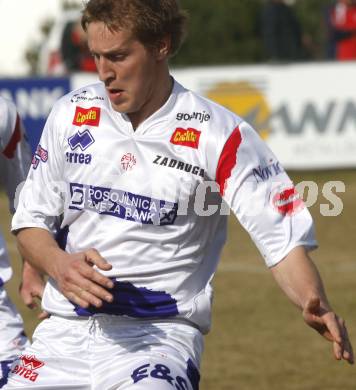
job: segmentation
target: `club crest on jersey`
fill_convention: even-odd
[[[175,145],[179,145],[189,147],[196,149],[198,149],[200,136],[201,132],[200,131],[193,128],[183,129],[185,128],[177,128],[174,132],[171,138],[170,142]]]
[[[80,126],[84,125],[93,126],[99,126],[101,109],[98,107],[92,107],[87,109],[77,106],[76,109],[73,121],[73,125]]]
[[[136,165],[137,161],[135,157],[132,153],[127,153],[121,157],[121,165],[123,169],[127,171],[133,169],[134,166]]]
[[[272,205],[276,211],[283,215],[291,216],[295,214],[304,209],[305,205],[300,195],[294,186],[288,186],[290,187],[280,188],[275,192],[271,196]]]
[[[13,373],[31,381],[34,382],[36,381],[39,374],[39,373],[35,371],[44,366],[45,363],[39,360],[34,356],[36,355],[21,355],[19,359],[19,364],[16,364],[14,368],[10,371]]]
[[[39,144],[32,159],[32,163],[33,169],[37,169],[40,162],[42,162],[46,163],[48,160],[48,151],[45,149]]]

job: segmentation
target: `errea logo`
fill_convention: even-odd
[[[30,381],[35,382],[40,374],[36,371],[45,365],[45,363],[44,362],[39,360],[33,355],[21,355],[18,360],[20,360],[19,361],[11,371],[14,374],[22,377]]]
[[[173,134],[170,141],[172,144],[185,146],[190,147],[196,149],[198,149],[200,136],[201,132],[193,128],[183,129],[185,128],[177,128]]]
[[[88,109],[83,108],[77,106],[76,109],[73,121],[73,125],[80,126],[84,125],[93,126],[99,126],[100,118],[100,113],[101,111],[99,107],[92,107]]]

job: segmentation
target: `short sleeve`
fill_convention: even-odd
[[[60,130],[60,121],[55,107],[49,116],[45,126],[39,143],[33,157],[29,174],[25,183],[20,193],[19,200],[12,223],[12,230],[15,231],[22,228],[31,227],[39,227],[54,232],[57,226],[58,218],[63,214],[64,206],[64,193],[65,187],[63,181],[63,160]]]
[[[250,235],[265,260],[267,266],[272,267],[280,261],[296,246],[304,246],[309,250],[314,249],[317,245],[314,235],[314,229],[312,217],[290,179],[276,157],[255,131],[246,122],[242,122],[228,137],[221,152],[216,172],[216,180],[219,185],[221,194],[240,222]]]
[[[10,210],[14,213],[14,200],[17,187],[25,180],[30,166],[31,158],[31,151],[25,135],[23,124],[17,112],[14,104],[10,101],[0,98],[0,140],[1,178],[8,195],[10,206]]]

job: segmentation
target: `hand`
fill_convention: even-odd
[[[352,364],[354,363],[354,359],[352,346],[350,342],[344,320],[339,317],[332,311],[321,307],[319,297],[310,297],[303,310],[303,316],[306,323],[311,327],[318,331],[324,338],[333,343],[333,352],[336,359],[339,360],[343,359]]]
[[[63,256],[56,262],[55,269],[52,276],[54,277],[61,292],[72,302],[86,309],[91,305],[99,308],[103,305],[103,301],[112,302],[113,296],[106,290],[114,287],[113,281],[96,270],[95,271],[94,266],[103,271],[108,271],[113,267],[94,249],[90,249],[84,252],[73,254],[67,254]]]
[[[37,308],[36,298],[41,299],[43,294],[45,284],[44,279],[42,274],[34,268],[26,261],[24,259],[22,274],[22,280],[19,287],[19,292],[22,299],[26,306],[32,310]],[[48,312],[42,311],[38,316],[39,319],[43,319],[48,317]]]

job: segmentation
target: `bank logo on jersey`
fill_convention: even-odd
[[[201,132],[193,128],[183,129],[185,128],[177,128],[174,132],[172,136],[170,141],[172,144],[190,147],[196,149],[198,149],[199,145],[199,141]]]
[[[45,149],[39,144],[37,147],[37,148],[32,159],[32,163],[33,169],[37,169],[40,162],[42,162],[46,163],[48,160],[48,151]]]
[[[127,153],[121,157],[121,165],[123,169],[127,171],[133,169],[134,166],[136,165],[137,161],[135,157],[132,153]]]
[[[87,109],[77,106],[76,109],[73,121],[73,125],[80,126],[84,125],[93,126],[99,126],[100,120],[101,109],[98,107],[92,107]]]
[[[39,373],[35,371],[42,367],[45,363],[39,360],[33,355],[21,355],[19,359],[20,360],[19,364],[16,364],[14,368],[13,368],[11,372],[22,377],[31,381],[34,382],[36,381],[39,374]]]
[[[68,209],[81,211],[84,210],[95,212],[102,215],[107,215],[126,220],[144,224],[159,225],[173,225],[177,216],[178,207],[177,203],[162,200],[140,195],[121,190],[77,183],[70,183],[70,192],[71,200]]]

